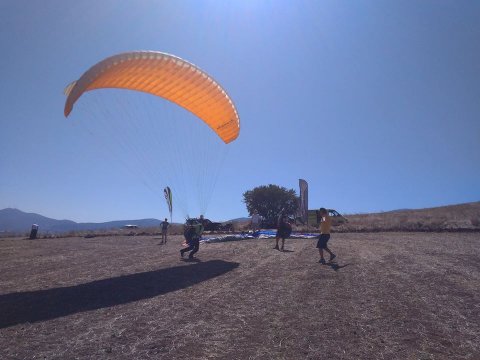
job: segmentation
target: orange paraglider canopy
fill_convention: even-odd
[[[206,73],[194,65],[180,58],[166,53],[150,51],[135,51],[112,56],[103,60],[92,67],[82,75],[80,79],[68,85],[65,91],[67,98],[64,111],[65,116],[69,115],[76,101],[87,91],[104,88],[116,88],[140,91],[162,97],[175,103],[193,113],[205,122],[225,143],[229,143],[237,138],[240,130],[239,116],[232,101],[222,87]]]

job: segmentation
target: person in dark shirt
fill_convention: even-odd
[[[167,243],[167,232],[169,225],[169,223],[166,217],[165,219],[160,225],[162,233],[161,234],[161,240],[160,244]]]
[[[201,236],[203,232],[203,225],[196,219],[187,219],[185,224],[184,235],[188,247],[181,249],[180,252],[181,258],[183,258],[186,252],[190,251],[188,258],[193,260],[193,255],[199,251],[199,243]]]
[[[276,244],[274,248],[274,249],[284,251],[284,247],[285,239],[289,237],[291,233],[292,229],[292,228],[285,214],[285,212],[283,208],[279,215],[277,222]],[[280,238],[282,240],[281,247],[281,248],[278,247]]]

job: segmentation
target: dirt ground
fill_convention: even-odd
[[[201,245],[197,263],[180,260],[178,251],[183,240],[179,237],[172,237],[167,245],[159,245],[159,240],[151,237],[72,238],[35,240],[8,239],[0,240],[0,359],[333,359],[480,359],[480,233],[393,233],[352,234],[332,234],[330,246],[339,255],[335,264],[319,265],[314,240],[287,240],[286,252],[272,250],[273,240],[249,240]]]

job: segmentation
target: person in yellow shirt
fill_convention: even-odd
[[[326,264],[324,257],[324,250],[330,254],[330,258],[329,261],[331,261],[337,256],[328,248],[327,244],[330,238],[331,226],[331,219],[328,212],[325,208],[321,208],[319,211],[321,217],[320,228],[320,235],[318,239],[317,246],[319,250],[320,258],[319,262],[322,264]]]

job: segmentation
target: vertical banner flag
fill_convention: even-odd
[[[168,207],[170,215],[170,222],[172,222],[172,194],[171,189],[167,186],[164,190],[164,194]]]
[[[308,220],[308,184],[305,180],[301,179],[299,179],[300,195],[300,199],[299,214],[305,224]]]

